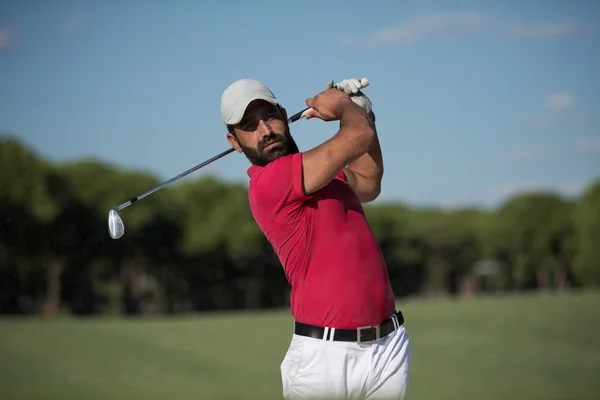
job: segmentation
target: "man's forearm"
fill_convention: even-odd
[[[343,137],[361,143],[358,147],[362,150],[362,154],[366,154],[371,148],[375,134],[371,116],[364,112],[364,110],[354,103],[349,101],[340,119],[340,128],[336,136]]]
[[[368,152],[349,164],[347,168],[370,182],[371,184],[379,189],[383,175],[384,169],[383,164],[382,153],[375,125],[375,121],[374,114],[372,114],[372,124],[375,133]]]

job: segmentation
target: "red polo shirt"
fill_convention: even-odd
[[[322,326],[353,329],[360,326],[379,324],[395,311],[395,302],[386,267],[379,245],[365,217],[361,203],[344,179],[342,172],[327,186],[310,196],[304,195],[302,188],[302,152],[282,157],[264,167],[254,166],[248,168],[250,208],[257,223],[278,256],[292,289],[290,299],[292,316],[299,322]]]

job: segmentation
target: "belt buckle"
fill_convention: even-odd
[[[358,327],[357,330],[357,343],[361,344],[364,343],[370,343],[376,340],[379,340],[381,336],[380,333],[380,326],[378,325],[376,326],[368,326]],[[361,334],[363,330],[368,329],[373,329],[371,328],[375,328],[375,338],[371,340],[367,340],[363,341],[362,339],[362,335]]]

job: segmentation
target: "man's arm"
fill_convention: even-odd
[[[384,169],[381,149],[376,130],[374,118],[374,114],[371,114],[373,125],[373,129],[375,133],[371,148],[368,152],[349,164],[343,171],[347,182],[354,191],[362,203],[374,201],[379,195],[381,190],[381,185]]]
[[[313,99],[307,99],[307,105],[315,110],[305,116],[308,118],[317,117],[327,121],[340,119],[340,128],[335,136],[316,147],[303,153],[302,165],[303,169],[303,185],[305,194],[312,194],[325,186],[333,180],[335,176],[347,166],[353,163],[372,149],[376,137],[373,124],[372,124],[366,111],[352,101],[348,95],[335,89],[329,89],[318,95]]]

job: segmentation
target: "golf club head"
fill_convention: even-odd
[[[109,213],[108,222],[108,228],[110,236],[114,239],[118,239],[122,237],[124,233],[124,226],[123,222],[121,218],[116,210],[112,209]]]

